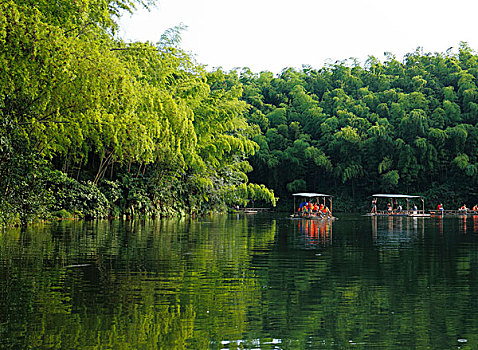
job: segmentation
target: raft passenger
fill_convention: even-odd
[[[457,210],[461,213],[466,213],[468,209],[466,206],[466,204],[462,204],[464,205]]]
[[[440,203],[437,208],[437,209],[443,217],[444,214],[444,208],[442,203]]]
[[[376,213],[377,209],[377,204],[376,206],[377,200],[377,198],[375,198],[372,200],[371,209],[371,213]]]

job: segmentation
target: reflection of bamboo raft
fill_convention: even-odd
[[[332,220],[297,220],[297,226],[301,235],[304,240],[303,242],[307,249],[307,247],[320,245],[324,246],[332,243]]]
[[[470,215],[468,216],[478,215],[478,212],[476,211],[468,210],[465,212],[458,210],[443,210],[443,215],[442,212],[439,210],[431,210],[430,213],[431,215],[436,216],[463,216]]]

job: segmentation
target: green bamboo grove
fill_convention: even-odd
[[[248,182],[247,173],[252,169],[247,159],[259,148],[252,138],[258,131],[246,122],[247,103],[241,100],[242,86],[228,86],[221,72],[208,72],[178,47],[180,27],[166,31],[158,43],[125,43],[115,37],[116,19],[119,11],[133,11],[135,5],[148,5],[140,2],[117,0],[75,0],[53,3],[49,1],[10,0],[0,3],[0,170],[2,199],[0,213],[3,221],[23,223],[50,215],[90,217],[145,215],[167,216],[180,213],[199,214],[224,210],[233,205],[245,205],[251,200],[266,201],[275,206],[276,198],[273,192],[262,185]]]
[[[211,212],[225,212],[230,206],[257,203],[275,206],[278,198],[287,199],[292,192],[304,190],[324,191],[339,197],[338,208],[343,210],[365,203],[370,193],[392,191],[424,194],[430,202],[441,201],[448,205],[477,201],[474,189],[478,181],[477,132],[478,113],[477,56],[464,42],[456,53],[424,53],[419,49],[400,60],[388,53],[384,62],[370,56],[363,66],[354,60],[341,61],[316,70],[305,65],[301,70],[286,68],[278,76],[270,72],[253,73],[248,68],[226,72],[221,69],[209,71],[180,48],[181,27],[166,30],[158,43],[141,42],[125,43],[116,36],[118,15],[123,11],[133,12],[136,6],[149,6],[150,2],[127,0],[67,0],[60,2],[25,0],[7,0],[0,3],[0,215],[3,223],[24,223],[52,217],[113,217],[142,215],[167,216],[182,214],[199,215]]]
[[[338,196],[341,200],[336,203],[344,209],[357,208],[368,204],[367,197],[374,193],[414,193],[424,195],[431,207],[442,201],[447,206],[457,206],[465,202],[475,204],[478,200],[476,188],[478,179],[478,87],[478,57],[465,42],[460,44],[457,54],[423,53],[420,48],[399,60],[388,52],[384,63],[371,56],[362,67],[354,60],[343,61],[317,70],[304,66],[302,70],[285,69],[276,78],[269,72],[255,74],[246,69],[241,72],[238,81],[244,88],[243,99],[250,105],[247,120],[261,128],[261,133],[254,138],[260,148],[250,161],[254,169],[250,177],[251,181],[261,180],[281,197],[296,191],[318,190]]]

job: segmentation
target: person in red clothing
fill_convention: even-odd
[[[444,214],[444,208],[442,203],[440,203],[437,208],[437,209],[443,217]]]
[[[462,204],[464,205],[457,210],[462,213],[466,213],[468,209],[466,206],[466,204]]]
[[[318,212],[319,208],[318,204],[316,202],[313,207],[313,210],[314,212]]]

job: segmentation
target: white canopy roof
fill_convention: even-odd
[[[311,193],[296,193],[292,195],[294,196],[307,197],[329,197],[331,196],[327,194]]]
[[[375,197],[390,198],[422,198],[422,196],[411,195],[401,194],[374,194],[371,196]]]

